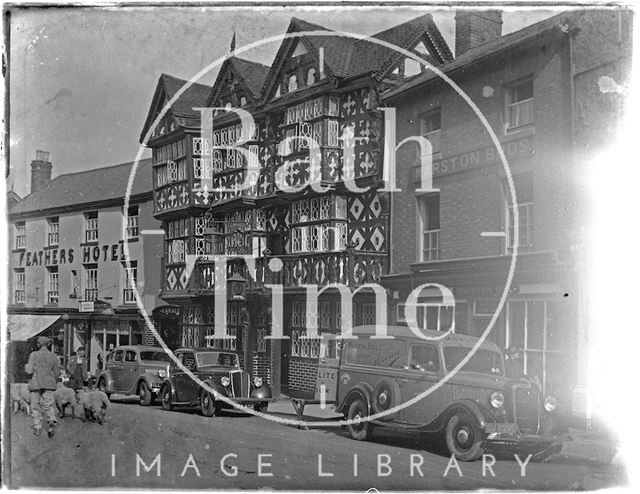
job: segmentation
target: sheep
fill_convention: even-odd
[[[30,393],[27,383],[10,383],[10,391],[11,399],[13,406],[14,414],[20,409],[26,411],[27,415],[31,414],[30,413]]]
[[[107,395],[103,392],[98,390],[89,390],[84,388],[77,392],[77,400],[84,410],[84,418],[82,418],[83,422],[87,419],[94,419],[100,424],[102,424],[109,402]]]
[[[57,383],[57,388],[54,392],[54,399],[57,407],[60,413],[60,417],[63,418],[65,417],[65,411],[68,406],[74,415],[75,417],[76,403],[77,405],[76,395],[74,390],[65,386],[62,382]]]

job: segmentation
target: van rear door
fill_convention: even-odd
[[[315,400],[323,400],[328,403],[335,402],[337,398],[336,394],[337,390],[337,381],[339,361],[339,355],[338,346],[341,342],[335,339],[337,335],[333,334],[323,334],[320,343],[320,347],[315,395]]]

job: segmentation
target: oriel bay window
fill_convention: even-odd
[[[166,250],[165,254],[165,258],[168,264],[183,263],[185,262],[185,255],[187,252],[187,247],[189,235],[189,226],[190,218],[182,218],[182,219],[167,221],[165,229],[166,235],[165,246]]]
[[[291,234],[290,253],[340,251],[346,248],[347,225],[346,220],[346,200],[343,196],[325,195],[319,197],[301,200],[293,202],[291,208]]]
[[[281,155],[285,156],[309,149],[311,137],[315,140],[316,144],[321,147],[326,146],[339,147],[339,124],[337,118],[339,114],[338,98],[333,96],[315,98],[285,109],[285,122],[284,139],[279,151]],[[335,117],[333,120],[325,117]]]

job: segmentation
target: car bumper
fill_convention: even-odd
[[[561,435],[545,435],[523,434],[515,434],[494,432],[488,435],[485,441],[486,443],[496,445],[525,445],[530,444],[532,445],[544,443],[560,443],[573,441],[573,438],[569,434]]]

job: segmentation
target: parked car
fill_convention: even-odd
[[[266,385],[260,377],[252,377],[240,368],[238,355],[232,352],[218,351],[207,348],[183,348],[175,351],[176,358],[192,373],[214,390],[214,394],[208,392],[197,382],[174,362],[170,365],[168,377],[163,382],[160,394],[163,409],[170,410],[176,407],[199,407],[204,416],[216,416],[222,409],[234,407],[218,398],[222,396],[234,402],[257,411],[265,411],[272,396],[270,387]]]
[[[356,423],[347,426],[351,436],[358,440],[370,439],[375,426],[441,434],[448,449],[458,460],[472,461],[480,457],[486,449],[498,449],[534,455],[534,459],[541,460],[560,451],[563,441],[571,438],[550,433],[554,429],[547,421],[551,420],[557,400],[551,396],[541,397],[538,387],[523,379],[508,379],[504,373],[504,359],[500,348],[493,343],[484,342],[461,369],[447,381],[435,388],[441,380],[468,355],[478,339],[470,336],[451,334],[444,337],[442,332],[423,331],[431,340],[419,338],[407,327],[388,327],[388,333],[394,339],[370,339],[375,333],[375,326],[355,327],[353,333],[359,338],[345,341],[338,366],[336,399],[338,412]],[[391,410],[412,400],[430,388],[435,389],[429,395],[375,420],[367,419],[372,415]],[[545,423],[545,433],[540,429]]]
[[[97,382],[98,389],[102,390],[109,396],[114,393],[129,395],[138,394],[141,406],[149,406],[155,401],[163,381],[167,374],[170,360],[170,356],[160,347],[150,346],[132,345],[130,346],[121,346],[114,349],[108,356],[105,363],[105,368],[98,377]]]

